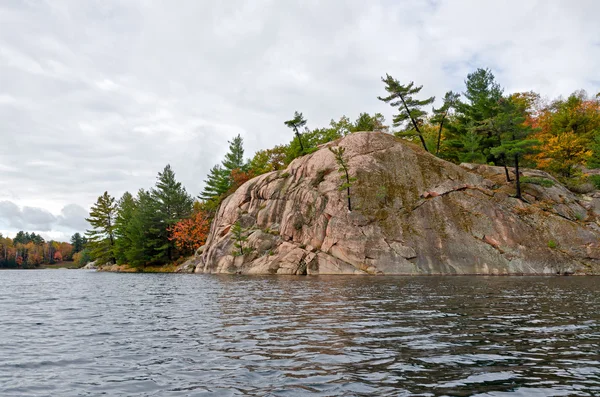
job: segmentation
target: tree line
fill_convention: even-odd
[[[128,264],[135,267],[142,267],[146,265],[171,263],[183,256],[189,255],[196,245],[187,241],[193,233],[200,213],[192,198],[180,182],[176,181],[174,172],[168,164],[161,173],[159,172],[155,186],[148,190],[140,189],[135,196],[126,191],[118,200],[106,191],[92,207],[87,221],[93,227],[86,232],[91,256],[101,264],[111,263],[116,264]],[[190,222],[192,227],[188,229]]]
[[[78,233],[72,236],[71,243],[54,241],[55,240],[46,241],[40,234],[19,231],[14,238],[4,237],[0,232],[0,268],[23,268],[25,269],[36,268],[42,265],[50,265],[66,261],[74,261],[79,265],[83,265],[91,259],[85,252],[86,239]]]
[[[318,146],[358,131],[381,131],[418,144],[427,152],[454,163],[468,162],[504,166],[506,181],[515,184],[515,197],[522,199],[520,167],[531,167],[548,171],[571,188],[595,186],[600,189],[600,177],[588,171],[600,167],[600,94],[592,98],[583,90],[572,93],[568,98],[546,99],[534,92],[505,93],[490,69],[478,69],[466,76],[464,92],[446,92],[438,108],[433,105],[436,97],[422,97],[422,87],[411,81],[400,81],[388,74],[381,78],[386,95],[376,98],[397,110],[390,125],[386,125],[384,115],[363,113],[353,120],[344,116],[325,127],[310,129],[303,113],[296,111],[291,119],[282,122],[293,133],[289,143],[258,151],[249,159],[244,157],[243,138],[239,135],[228,142],[229,149],[223,160],[211,168],[205,180],[205,186],[196,199],[189,195],[168,164],[158,175],[156,185],[148,190],[140,190],[135,197],[127,192],[118,200],[105,192],[92,208],[88,220],[93,228],[86,233],[90,255],[99,261],[142,267],[146,265],[171,263],[192,253],[205,242],[211,222],[222,200],[251,178],[269,172],[283,169],[296,158],[314,152]],[[351,206],[350,188],[354,180],[341,147],[331,150],[340,169],[340,189],[346,192],[349,211]],[[527,183],[545,183],[529,179]]]
[[[540,94],[531,91],[506,94],[489,69],[478,69],[468,75],[465,81],[465,91],[461,94],[450,91],[445,94],[440,108],[432,107],[429,113],[425,107],[433,103],[435,97],[417,98],[423,86],[415,86],[413,82],[402,84],[388,74],[382,80],[389,95],[379,99],[399,109],[392,126],[400,128],[395,134],[408,139],[418,139],[424,150],[455,163],[465,162],[489,164],[504,167],[507,182],[515,182],[516,198],[522,198],[519,167],[537,168],[548,171],[569,187],[584,189],[600,188],[600,178],[588,170],[600,167],[600,94],[590,97],[584,90],[576,91],[567,98],[543,99]]]

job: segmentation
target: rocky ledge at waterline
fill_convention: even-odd
[[[459,166],[437,158],[418,147],[384,133],[355,133],[323,146],[313,153],[294,160],[286,170],[268,173],[248,181],[222,203],[214,220],[207,244],[179,270],[202,273],[275,274],[303,275],[330,274],[600,274],[600,198],[573,194],[547,174],[540,171],[524,170],[523,175],[547,178],[554,182],[552,187],[523,184],[525,202],[512,197],[514,185],[504,181],[504,170],[499,167],[466,164]],[[344,146],[351,174],[356,178],[351,190],[352,211],[348,211],[345,191],[340,191],[340,177],[334,156],[328,147]],[[242,242],[245,254],[239,255],[240,238],[233,231],[236,221],[241,225],[246,240]]]

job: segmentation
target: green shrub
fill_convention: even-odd
[[[520,179],[522,183],[526,183],[533,184],[548,188],[554,186],[554,182],[551,180],[546,178],[538,177],[523,177]]]
[[[591,175],[589,178],[590,182],[594,185],[596,189],[600,189],[600,175]]]
[[[557,243],[553,240],[549,240],[547,244],[549,248],[554,249],[558,248],[557,247]]]

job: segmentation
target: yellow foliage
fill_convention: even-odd
[[[570,177],[575,166],[584,164],[592,155],[592,151],[587,148],[587,142],[584,138],[577,136],[574,132],[570,131],[551,136],[544,134],[540,136],[542,144],[540,153],[535,156],[535,160],[540,168],[560,173],[562,176]]]

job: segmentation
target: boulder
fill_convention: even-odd
[[[96,261],[95,261],[87,263],[85,266],[84,266],[80,269],[87,270],[97,270]]]
[[[527,183],[523,185],[525,201],[514,198],[514,182],[506,183],[503,168],[470,164],[456,165],[437,158],[419,147],[388,134],[373,132],[353,133],[339,140],[322,145],[316,152],[296,159],[285,170],[268,173],[250,180],[223,201],[212,224],[207,243],[194,261],[196,273],[280,274],[284,275],[353,274],[554,274],[568,271],[577,274],[600,274],[600,228],[597,198],[592,194],[586,198],[570,191],[549,175],[537,170],[522,170],[524,175],[550,179],[555,183],[550,188]],[[328,147],[344,146],[351,173],[356,179],[351,189],[352,210],[348,209],[345,193],[339,190],[340,179],[334,157]],[[232,225],[239,220],[244,229],[241,255],[239,243],[231,232]]]

